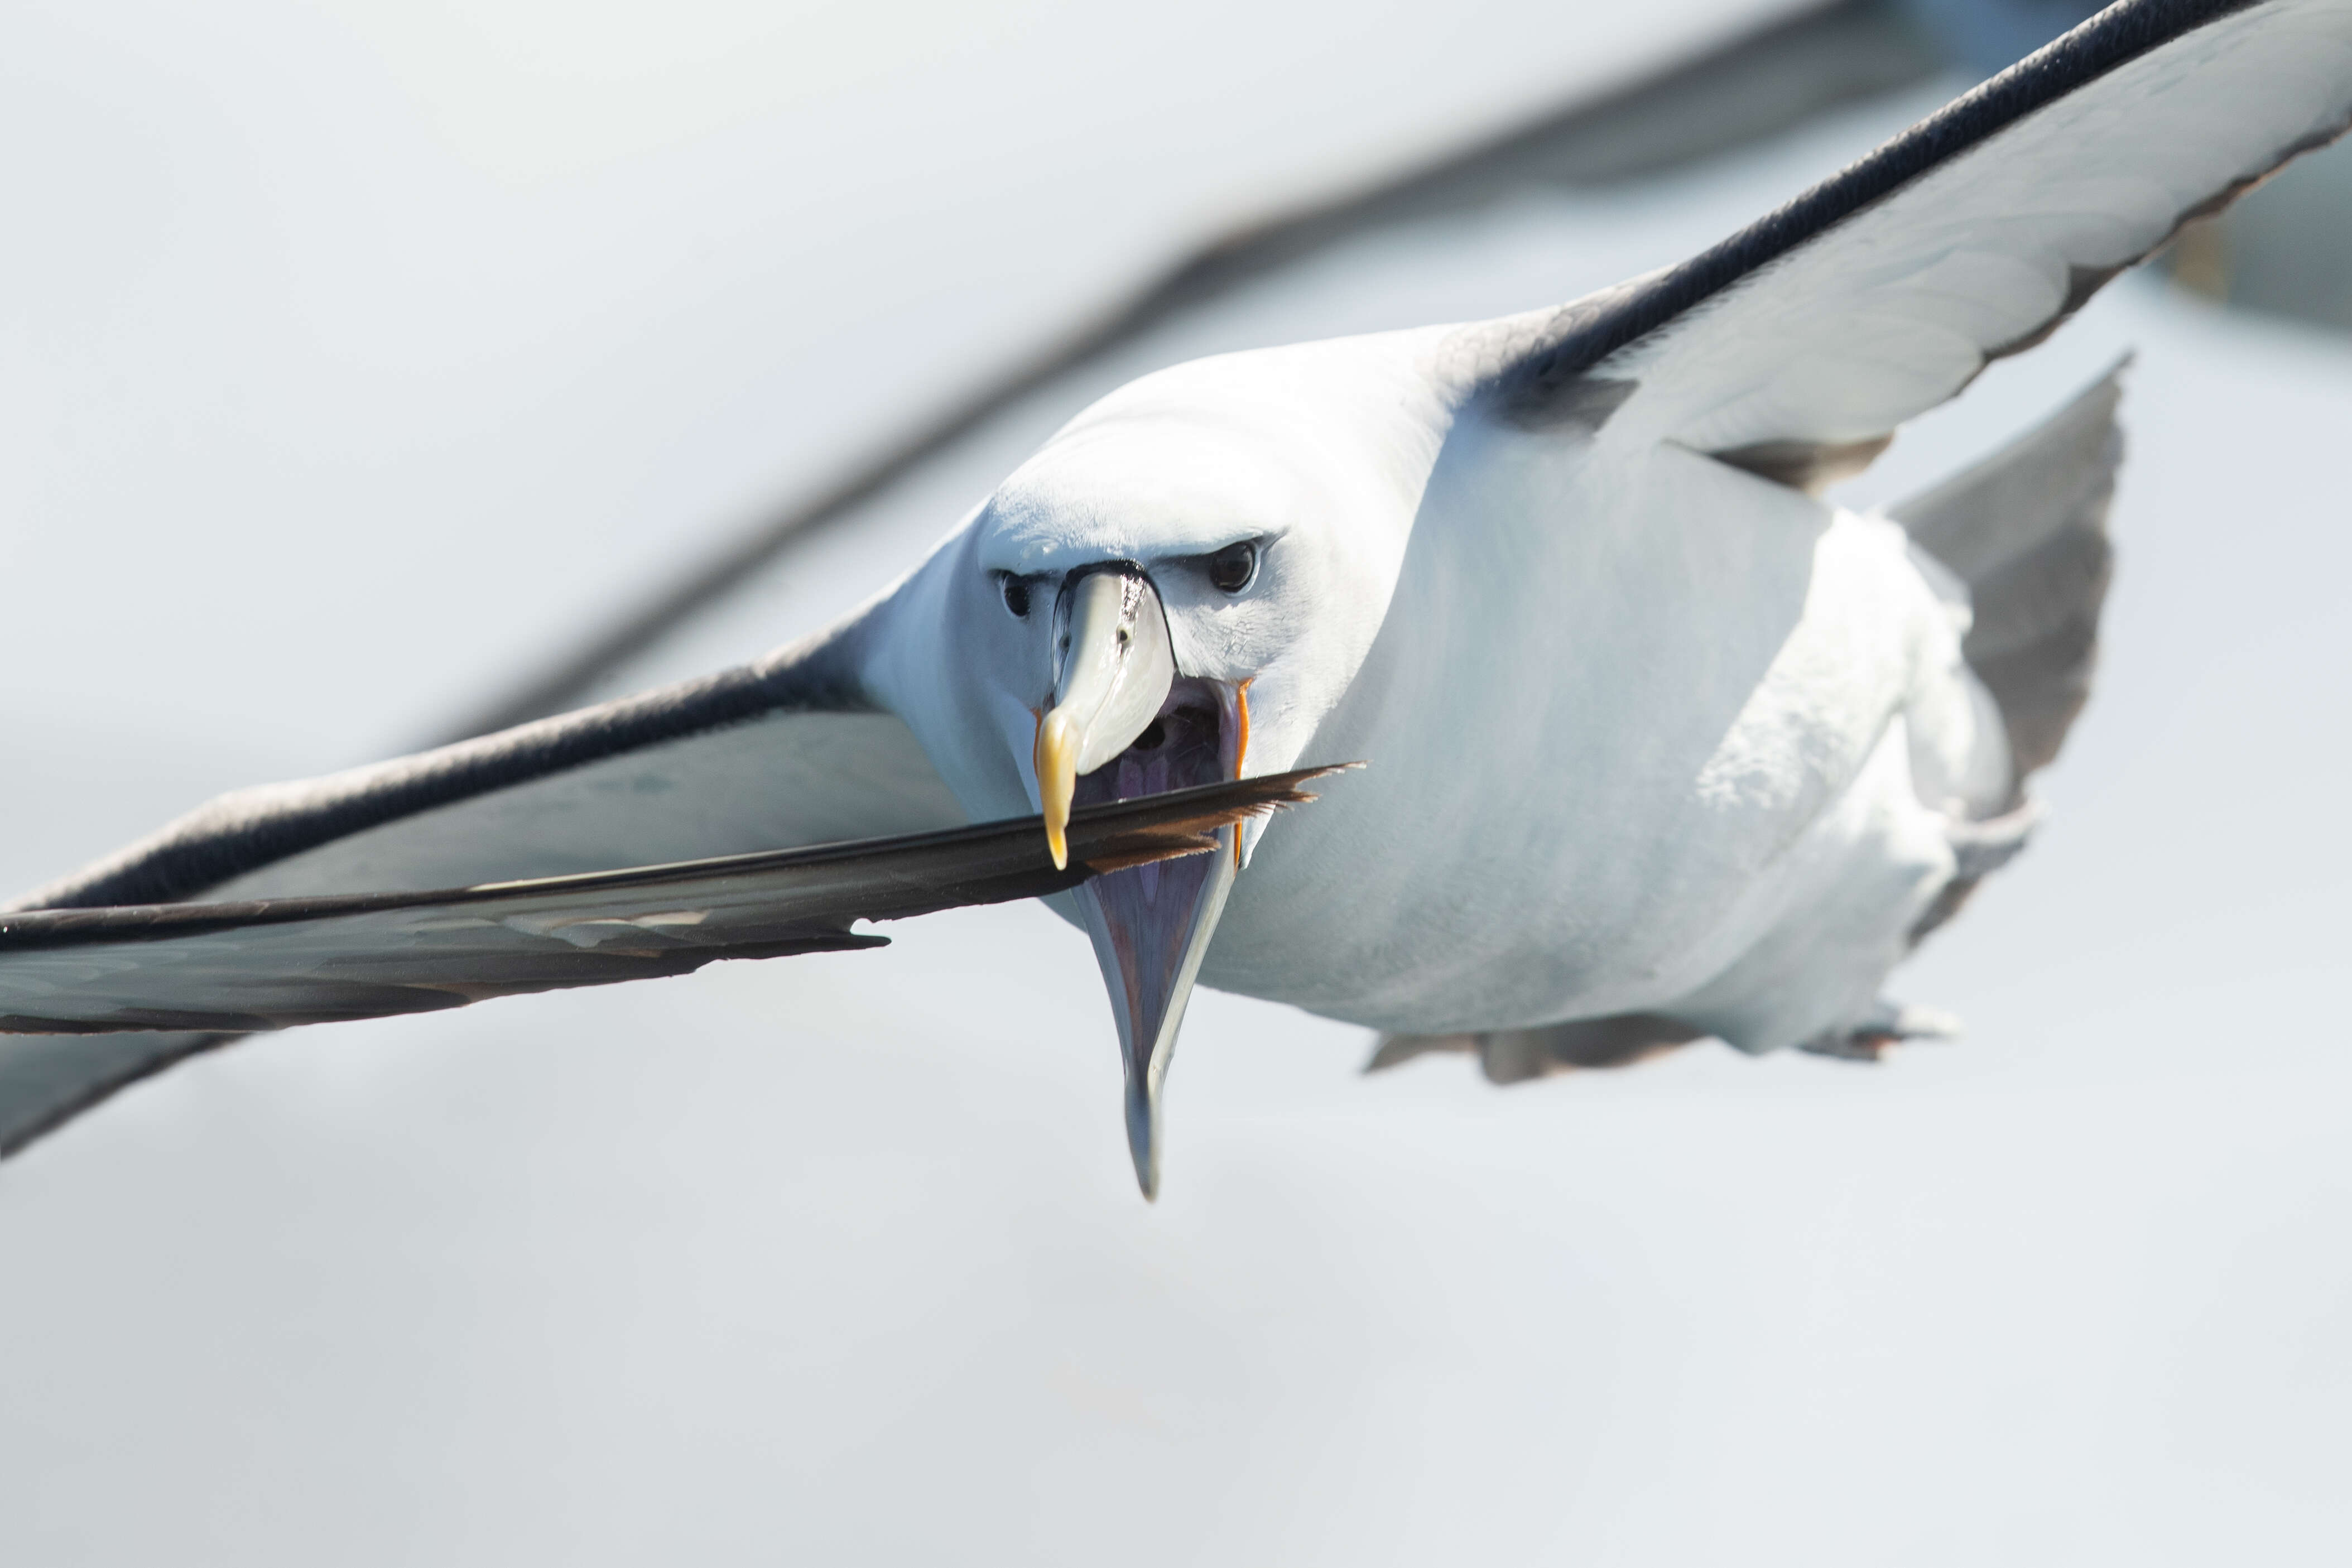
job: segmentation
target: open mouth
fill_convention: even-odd
[[[1033,763],[1047,845],[1056,867],[1066,863],[1066,829],[1074,805],[1114,802],[1238,778],[1247,752],[1249,724],[1245,681],[1230,682],[1179,674],[1164,609],[1150,578],[1130,563],[1111,563],[1072,575],[1055,599],[1050,705],[1038,710]],[[1157,1189],[1159,1093],[1194,981],[1238,870],[1243,840],[1236,828],[1212,852],[1100,874],[1073,891],[1109,989],[1125,1070],[1127,1126],[1139,1184],[1148,1197]]]
[[[1179,677],[1173,681],[1156,715],[1122,753],[1100,767],[1076,779],[1074,805],[1107,803],[1234,779],[1246,751],[1247,718],[1245,686],[1192,677]]]
[[[1159,1095],[1192,984],[1238,868],[1238,840],[1230,838],[1220,852],[1150,863],[1096,877],[1079,892],[1087,925],[1110,992],[1126,1068],[1129,1134],[1139,1184],[1148,1196],[1157,1190]],[[1122,753],[1076,780],[1075,798],[1081,805],[1121,800],[1236,778],[1247,746],[1247,708],[1244,686],[1193,678],[1177,678],[1154,717]]]

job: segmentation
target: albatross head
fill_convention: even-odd
[[[1282,353],[1201,362],[1134,383],[1082,415],[1006,480],[979,514],[944,608],[967,697],[963,708],[990,715],[983,744],[1000,745],[1045,822],[1056,861],[1072,806],[1168,791],[1293,767],[1360,665],[1389,601],[1420,480],[1400,476],[1392,391],[1379,419],[1357,419],[1368,376],[1332,376],[1329,357],[1285,364]],[[1125,1070],[1127,1127],[1138,1180],[1148,1197],[1157,1190],[1158,1096],[1193,982],[1223,907],[1264,823],[1228,833],[1224,851],[1100,875],[1075,894],[1111,994]]]

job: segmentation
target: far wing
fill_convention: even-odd
[[[493,996],[679,974],[715,961],[880,946],[885,939],[851,931],[852,923],[1060,892],[1101,872],[1171,856],[1224,851],[1223,826],[1307,796],[1297,787],[1318,769],[1085,808],[1071,819],[1068,869],[1053,867],[1040,817],[879,840],[455,889],[36,911],[0,917],[0,1033],[48,1034],[150,1030],[247,1031],[449,1008]]]
[[[1899,424],[1956,394],[1990,360],[2036,343],[2116,272],[2148,256],[2190,217],[2217,208],[2297,153],[2332,141],[2352,119],[2352,0],[2126,0],[1999,76],[1758,224],[1686,263],[1554,312],[1472,329],[1464,347],[1482,365],[1498,413],[1521,424],[1580,424],[1612,443],[1673,441],[1786,483],[1811,487],[1853,471],[1877,452]]]

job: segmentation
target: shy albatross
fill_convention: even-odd
[[[1115,868],[1053,897],[1091,936],[1112,996],[1137,1179],[1157,1188],[1159,1089],[1195,980],[1382,1029],[1387,1060],[1433,1045],[1475,1046],[1499,1079],[1717,1037],[1742,1049],[1864,1054],[1937,1021],[1880,999],[1886,972],[2029,834],[2028,774],[2051,758],[2085,694],[2108,559],[2103,518],[2116,455],[2111,379],[2013,450],[1890,516],[1856,516],[1818,497],[1995,359],[2036,344],[2111,277],[2352,119],[2352,0],[2126,0],[1717,247],[1589,299],[1515,317],[1224,355],[1146,375],[1079,414],[905,575],[818,636],[725,673],[331,778],[232,795],[13,907],[52,911],[204,900],[222,908],[148,939],[132,964],[104,942],[59,945],[77,916],[31,913],[0,939],[0,1014],[16,1030],[134,1028],[215,1016],[239,1028],[321,1014],[258,1004],[365,967],[366,953],[295,959],[245,922],[257,901],[417,892],[959,827],[1030,814],[1056,867],[1085,852],[1102,811],[1141,797],[1363,758],[1311,811],[1221,828],[1215,851]],[[562,907],[582,934],[658,927],[676,889],[608,909],[594,881]]]

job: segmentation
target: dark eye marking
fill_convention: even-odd
[[[1026,618],[1030,610],[1030,587],[1026,580],[1009,574],[1000,577],[1000,588],[1006,609],[1016,618]]]
[[[1255,577],[1258,563],[1258,548],[1255,542],[1244,540],[1229,545],[1210,555],[1207,563],[1207,574],[1212,585],[1225,594],[1238,594],[1250,585]]]

